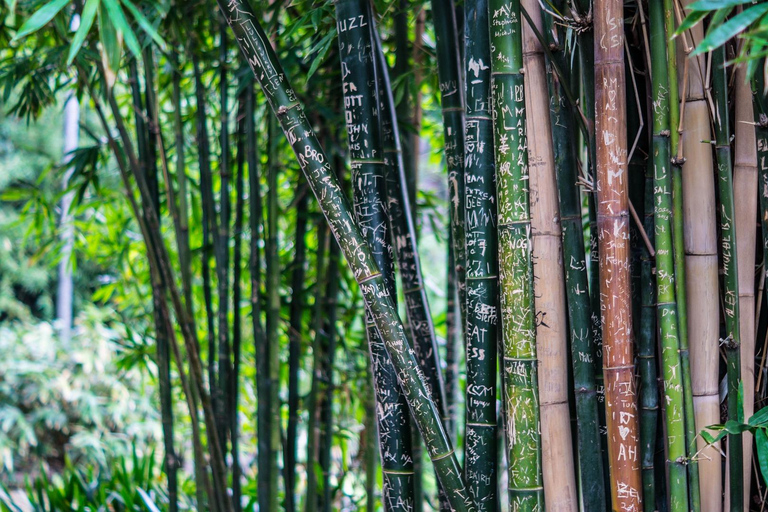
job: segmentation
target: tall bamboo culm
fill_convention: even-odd
[[[681,146],[685,159],[682,171],[683,224],[686,273],[692,278],[686,279],[688,314],[687,322],[690,344],[691,380],[696,432],[720,421],[719,394],[719,298],[717,230],[717,209],[715,197],[714,163],[710,143],[713,137],[706,95],[707,60],[705,55],[689,57],[683,54],[683,40],[678,43],[678,62],[687,62],[688,69],[686,87],[680,92],[684,102]],[[719,442],[709,448],[702,437],[698,437],[701,512],[717,512],[721,511],[722,481],[722,459]],[[698,24],[688,32],[687,44],[697,46],[703,38],[703,26]],[[683,84],[683,69],[678,69],[677,79]]]
[[[523,51],[530,196],[532,250],[536,315],[536,335],[541,423],[542,464],[546,506],[552,510],[575,512],[579,506],[575,473],[569,405],[569,363],[567,317],[559,202],[549,110],[550,106],[544,48],[536,33],[544,33],[540,6],[537,0],[522,0],[522,8],[529,14],[523,25]]]
[[[339,50],[342,68],[341,75],[346,117],[347,135],[352,173],[354,214],[356,221],[372,252],[374,260],[382,275],[385,293],[394,301],[396,296],[386,196],[386,167],[381,126],[381,113],[375,64],[375,47],[371,32],[373,22],[367,0],[336,0],[336,8]],[[379,445],[383,475],[382,499],[386,506],[395,510],[410,510],[415,507],[414,492],[414,471],[410,417],[405,399],[398,386],[396,373],[370,311],[366,316],[366,328],[370,353],[375,394]]]
[[[593,350],[594,346],[588,278],[581,211],[582,197],[577,178],[578,168],[577,153],[579,132],[574,117],[574,109],[567,99],[566,88],[571,82],[571,77],[578,76],[578,67],[571,71],[570,62],[571,52],[567,51],[566,29],[549,18],[547,35],[550,48],[554,49],[552,58],[559,68],[561,76],[549,65],[550,118],[552,127],[555,164],[557,172],[562,230],[563,256],[567,302],[576,423],[576,451],[581,498],[585,512],[600,512],[606,510],[603,465],[599,427],[598,407]],[[566,2],[560,2],[554,5],[560,7]]]
[[[671,512],[680,512],[688,510],[688,481],[686,465],[686,445],[685,416],[677,308],[675,297],[675,274],[673,236],[673,204],[672,195],[673,181],[670,148],[670,104],[667,41],[664,23],[664,8],[661,0],[649,0],[649,7],[652,113],[652,153],[654,172],[654,212],[658,327],[660,332],[661,362],[664,396],[664,412],[666,439],[667,469],[669,477],[669,506]]]
[[[737,420],[739,415],[738,397],[741,380],[739,306],[739,286],[733,181],[732,170],[728,100],[728,79],[724,46],[712,51],[712,85],[714,105],[714,123],[720,210],[720,241],[723,266],[722,302],[725,319],[725,337],[723,344],[726,354],[728,393],[728,419]],[[726,501],[725,509],[731,512],[743,512],[743,468],[742,435],[728,435],[728,467],[726,496],[731,496]]]
[[[465,179],[466,289],[466,358],[467,372],[465,432],[465,472],[467,484],[475,496],[479,510],[495,511],[498,507],[496,390],[497,362],[498,288],[496,187],[494,163],[493,128],[490,99],[491,87],[490,50],[487,0],[467,0],[464,6],[466,98],[464,175]]]
[[[735,205],[735,216],[738,275],[738,284],[741,362],[741,378],[743,386],[743,408],[745,420],[751,417],[754,412],[755,382],[755,272],[756,227],[758,199],[757,189],[758,185],[757,150],[752,89],[746,73],[746,64],[736,66],[734,74],[735,101],[733,179],[734,197],[739,197]],[[743,435],[743,453],[744,505],[745,511],[749,509],[751,487],[753,435],[745,431]]]
[[[510,509],[517,511],[544,511],[544,491],[542,477],[540,418],[538,391],[535,316],[531,246],[531,228],[528,162],[526,134],[526,106],[523,70],[523,50],[521,5],[519,1],[490,0],[489,5],[491,46],[494,50],[491,61],[492,81],[492,106],[498,206],[499,276],[502,341],[502,390],[508,467],[508,486]]]
[[[626,99],[624,49],[623,4],[622,0],[595,0],[594,5],[594,40],[600,43],[595,44],[595,110],[597,235],[598,241],[602,322],[603,362],[612,510],[642,510],[642,485],[639,449],[638,411],[634,378],[634,358],[631,335],[631,315],[629,253],[629,218],[627,188],[627,139],[626,126],[623,122],[626,112]]]
[[[305,175],[360,287],[367,309],[371,314],[396,370],[401,389],[405,395],[442,485],[453,508],[458,512],[477,510],[466,489],[452,445],[443,428],[436,407],[430,397],[420,369],[407,340],[392,299],[387,293],[382,277],[364,238],[352,217],[352,211],[331,169],[330,164],[313,131],[257,18],[248,4],[238,0],[227,3],[220,2],[219,6],[227,15],[227,20],[236,36],[244,56],[254,72],[295,153]]]

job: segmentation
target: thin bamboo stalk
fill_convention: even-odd
[[[549,114],[550,99],[548,93],[544,47],[534,31],[543,32],[541,9],[537,0],[522,0],[522,5],[531,20],[523,25],[523,51],[529,167],[532,251],[536,316],[536,330],[542,446],[542,465],[546,503],[551,510],[577,511],[578,503],[568,398],[568,343],[566,295],[562,254],[562,236],[551,124]]]
[[[445,385],[446,407],[448,418],[445,427],[451,439],[455,444],[458,434],[458,397],[459,359],[457,317],[457,281],[451,236],[449,230],[447,246],[448,257],[446,273],[446,329],[445,372],[444,381]]]
[[[489,2],[492,57],[492,99],[498,206],[499,268],[503,362],[502,368],[503,396],[508,456],[508,489],[511,510],[530,511],[544,510],[544,491],[542,479],[541,444],[532,257],[530,233],[531,229],[529,180],[526,132],[526,103],[523,70],[523,45],[520,1],[514,0],[510,3],[493,0]]]
[[[742,64],[735,68],[734,77],[735,97],[733,194],[739,198],[735,205],[735,218],[737,257],[739,272],[738,289],[740,316],[741,378],[743,386],[743,406],[744,418],[748,420],[754,412],[755,364],[755,273],[756,225],[758,202],[758,182],[757,149],[754,120],[753,100],[751,86],[746,73],[746,65]],[[751,488],[753,435],[745,431],[743,435],[743,450],[744,504],[745,510],[749,509]]]
[[[594,38],[601,43],[595,45],[595,111],[597,232],[599,249],[600,289],[602,319],[603,363],[612,505],[613,510],[642,510],[642,484],[639,454],[639,437],[637,415],[636,386],[633,377],[633,349],[631,339],[631,316],[629,258],[629,219],[627,189],[627,140],[626,127],[623,121],[626,111],[624,54],[623,3],[619,0],[596,0],[594,4],[595,24]]]
[[[450,0],[431,0],[437,52],[437,61],[443,123],[445,157],[448,173],[449,212],[456,269],[459,303],[461,315],[461,332],[466,336],[466,284],[465,279],[466,267],[465,212],[465,195],[464,160],[465,156],[464,131],[464,121],[465,105],[460,60],[459,43],[454,2]]]
[[[685,149],[682,172],[683,226],[686,272],[695,278],[686,279],[687,302],[688,308],[687,325],[690,342],[691,381],[695,419],[695,431],[700,432],[704,427],[718,423],[720,419],[719,402],[719,325],[717,221],[713,156],[710,143],[712,136],[709,107],[706,99],[705,82],[707,75],[705,55],[688,58],[689,73],[684,94],[685,110],[681,140],[681,152]],[[702,437],[698,438],[701,505],[702,512],[720,512],[722,505],[722,459],[719,442],[709,448]],[[689,31],[691,45],[696,47],[703,38],[703,27],[699,23]]]
[[[664,388],[664,415],[666,430],[667,469],[669,476],[669,499],[671,512],[687,511],[689,502],[686,463],[686,431],[682,373],[676,297],[673,234],[673,182],[670,153],[670,105],[676,102],[674,97],[670,98],[667,61],[668,55],[664,22],[664,10],[661,0],[650,0],[649,5],[650,43],[653,117],[652,150],[654,173],[654,212],[658,325],[660,333],[662,375]]]
[[[496,193],[493,130],[491,114],[491,81],[488,0],[467,0],[464,5],[465,39],[464,71],[467,75],[464,176],[465,182],[466,288],[466,368],[467,380],[465,406],[465,477],[471,493],[475,496],[479,510],[495,511],[498,507],[496,390],[497,384],[498,293],[498,270]]]
[[[564,89],[571,81],[572,75],[569,64],[569,54],[566,50],[565,29],[555,25],[549,20],[550,28],[547,32],[548,42],[556,51],[552,55],[565,76],[560,76],[550,68],[549,75],[550,109],[555,167],[558,171],[558,184],[562,230],[563,254],[568,312],[568,321],[577,431],[576,440],[579,468],[580,493],[584,512],[598,512],[606,510],[603,465],[599,427],[598,407],[593,350],[594,346],[591,318],[592,312],[591,308],[581,212],[581,194],[577,182],[577,164],[578,132],[573,116],[573,110],[567,104]]]
[[[713,96],[715,109],[714,120],[716,146],[717,172],[720,206],[720,240],[723,265],[723,311],[725,318],[725,329],[726,337],[724,343],[726,353],[728,390],[728,419],[739,421],[739,409],[738,398],[741,379],[740,346],[740,312],[738,267],[733,184],[728,103],[727,70],[725,63],[725,48],[721,47],[712,51]],[[727,478],[728,486],[726,493],[731,497],[726,502],[726,508],[732,512],[743,512],[743,443],[741,434],[728,436],[728,471]]]
[[[361,289],[366,305],[396,369],[401,389],[407,399],[439,478],[451,504],[457,512],[476,510],[472,499],[467,493],[453,448],[443,428],[433,401],[431,400],[417,362],[413,356],[391,298],[387,293],[380,273],[361,233],[352,219],[352,212],[341,191],[338,182],[330,171],[330,165],[293,91],[288,84],[284,73],[257,19],[248,5],[238,0],[219,4],[227,14],[228,22],[237,36],[244,55],[259,81],[295,152],[304,172]]]

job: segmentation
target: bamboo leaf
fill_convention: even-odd
[[[152,24],[130,0],[120,0],[131,13],[139,25],[145,32],[148,35],[156,42],[161,49],[165,49],[165,42],[159,35]]]
[[[741,5],[748,3],[752,3],[753,0],[700,0],[687,6],[690,11],[706,12]]]
[[[69,4],[69,0],[52,0],[37,11],[24,23],[11,41],[13,43],[30,34],[40,29],[55,17],[65,6]]]
[[[82,46],[94,20],[100,4],[100,0],[87,0],[83,8],[80,24],[76,32],[71,45],[67,61],[67,65],[71,65],[75,57]]]
[[[768,436],[765,429],[760,429],[755,432],[755,439],[757,451],[757,457],[764,482],[768,482]]]
[[[126,44],[133,55],[137,57],[141,55],[141,47],[134,33],[130,27],[120,6],[116,0],[104,0],[104,4],[111,20],[115,28],[125,39]]]
[[[749,419],[748,424],[753,427],[758,427],[768,425],[768,407],[764,407],[756,413]]]
[[[702,19],[706,17],[709,13],[708,11],[695,11],[688,14],[675,32],[673,38],[692,28],[699,23]]]
[[[697,55],[711,51],[721,46],[733,37],[743,31],[750,25],[768,12],[768,3],[764,3],[750,8],[735,16],[725,23],[713,29],[701,42],[692,55]]]
[[[743,433],[749,429],[748,425],[746,425],[735,420],[728,420],[725,424],[725,431],[730,434],[737,435]]]
[[[122,41],[105,9],[104,4],[101,2],[98,15],[99,19],[99,34],[102,47],[101,56],[107,77],[108,87],[113,85],[116,77],[116,73],[120,63]]]

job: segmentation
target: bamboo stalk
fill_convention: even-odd
[[[755,364],[755,263],[756,233],[755,224],[757,217],[758,196],[757,192],[758,184],[757,150],[752,92],[749,80],[746,73],[747,67],[743,63],[735,68],[734,77],[735,97],[733,194],[739,200],[734,204],[738,271],[738,290],[740,317],[741,378],[743,387],[743,410],[745,420],[751,417],[754,412]],[[744,508],[748,511],[750,501],[752,466],[752,449],[753,435],[746,431],[743,435],[743,448]]]
[[[633,377],[633,349],[631,341],[631,315],[629,263],[629,220],[627,190],[627,133],[623,121],[626,111],[623,17],[623,3],[619,0],[596,0],[594,4],[595,24],[594,39],[602,44],[595,44],[595,111],[597,231],[599,250],[600,287],[603,345],[603,366],[612,504],[614,510],[642,510],[642,489],[637,414],[636,387]]]
[[[382,275],[384,290],[395,303],[396,295],[386,196],[386,157],[384,151],[376,60],[372,35],[373,22],[368,3],[363,0],[336,0],[336,9],[348,142],[353,178],[353,204],[356,220],[372,252],[374,260]],[[403,511],[415,508],[414,469],[410,419],[405,398],[398,388],[396,370],[389,357],[372,315],[365,317],[375,394],[379,447],[383,475],[382,502]]]
[[[244,55],[260,83],[291,144],[337,240],[361,289],[366,305],[396,369],[401,389],[407,399],[439,478],[451,504],[457,512],[475,510],[472,498],[468,495],[459,471],[459,465],[451,444],[441,424],[437,410],[427,391],[424,380],[411,350],[395,308],[383,285],[383,279],[361,233],[352,219],[352,212],[342,194],[338,182],[330,171],[330,165],[293,91],[288,84],[274,52],[250,7],[240,1],[236,0],[220,7],[228,14],[228,22],[238,38]]]
[[[577,165],[578,131],[574,122],[572,109],[567,105],[564,90],[572,76],[568,60],[570,56],[566,50],[565,29],[554,25],[550,19],[547,33],[549,46],[556,49],[553,55],[559,67],[565,74],[561,77],[549,68],[550,109],[555,167],[558,171],[558,183],[562,231],[563,254],[568,312],[568,321],[577,431],[576,440],[579,468],[580,495],[585,512],[597,512],[606,510],[605,494],[594,361],[594,344],[591,320],[591,308],[581,212],[581,196],[577,181]]]
[[[725,329],[726,337],[723,343],[726,351],[728,391],[728,418],[739,421],[739,409],[738,398],[741,379],[740,346],[740,312],[738,267],[733,185],[728,104],[727,69],[725,65],[725,48],[721,47],[712,51],[713,96],[715,109],[714,120],[716,146],[717,172],[720,206],[720,240],[723,265],[723,311],[725,318]],[[727,478],[728,486],[726,493],[731,497],[726,502],[726,508],[732,512],[743,512],[743,437],[739,434],[728,436],[728,471]]]
[[[445,157],[448,174],[449,213],[456,269],[459,304],[461,316],[461,332],[466,336],[466,284],[465,279],[466,267],[465,212],[465,195],[464,160],[465,156],[464,131],[464,120],[465,106],[459,50],[459,43],[454,2],[450,0],[431,0],[437,52],[437,62],[443,122]]]
[[[523,71],[523,53],[521,7],[518,0],[510,3],[493,0],[489,2],[491,47],[495,49],[491,61],[492,81],[492,99],[498,207],[499,269],[503,363],[503,396],[508,455],[508,489],[511,510],[544,510],[544,491],[542,479],[542,448],[541,443],[532,259],[531,254],[530,200],[526,128],[526,104]]]
[[[466,286],[466,367],[467,378],[465,408],[465,475],[470,492],[475,496],[479,510],[495,511],[498,507],[496,390],[498,322],[498,270],[496,193],[494,156],[493,123],[491,116],[491,81],[488,0],[467,0],[464,5],[465,39],[464,71],[467,75],[464,174],[465,184]]]
[[[522,0],[522,5],[531,20],[523,25],[523,51],[529,167],[532,251],[536,316],[536,341],[537,345],[542,447],[542,465],[546,503],[552,510],[576,511],[578,503],[568,401],[568,357],[566,296],[562,252],[562,234],[551,127],[549,113],[550,99],[548,93],[544,48],[533,30],[543,33],[541,10],[537,0]]]
[[[692,279],[686,279],[688,314],[687,323],[690,345],[691,378],[696,432],[719,422],[719,326],[717,222],[713,157],[710,144],[712,137],[709,108],[705,95],[706,55],[688,57],[687,63],[689,67],[687,87],[684,91],[685,110],[681,147],[687,149],[682,170],[683,226],[686,268]],[[708,448],[703,438],[698,438],[701,505],[702,512],[720,512],[722,505],[722,458],[720,452],[720,442]],[[703,27],[699,24],[690,29],[691,45],[696,47],[703,38]]]
[[[444,381],[445,385],[446,407],[448,418],[445,427],[454,444],[458,436],[458,402],[457,398],[459,385],[459,360],[457,318],[457,288],[452,238],[449,230],[447,246],[448,257],[446,273],[446,329],[445,372]]]
[[[670,153],[670,105],[677,100],[669,95],[668,55],[664,22],[664,10],[661,0],[650,0],[649,5],[650,41],[653,114],[653,126],[652,147],[654,171],[654,215],[656,258],[657,308],[661,347],[662,371],[665,398],[664,407],[666,430],[670,512],[688,511],[689,500],[688,491],[685,411],[683,395],[682,363],[680,355],[679,322],[676,299],[673,233],[673,182]]]

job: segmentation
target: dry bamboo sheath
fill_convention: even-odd
[[[532,251],[536,316],[536,338],[539,367],[539,398],[541,417],[542,468],[547,510],[575,512],[578,508],[578,496],[575,476],[569,405],[567,320],[559,202],[551,125],[549,114],[550,102],[548,91],[544,48],[527,21],[523,25],[523,52],[529,164]],[[544,33],[540,6],[537,0],[522,0],[522,4],[539,33]]]
[[[719,364],[719,312],[717,227],[713,155],[709,144],[713,137],[710,126],[709,111],[705,93],[706,73],[706,57],[702,55],[689,58],[686,88],[680,92],[684,99],[682,145],[685,162],[683,166],[683,190],[685,265],[687,274],[688,325],[696,432],[720,421],[718,380]],[[702,512],[717,512],[721,511],[722,481],[722,457],[720,453],[720,443],[705,448],[707,442],[698,437],[701,501]],[[689,44],[696,47],[703,37],[703,27],[698,23],[689,33]],[[678,44],[679,55],[678,62],[685,62],[682,44]],[[678,80],[683,83],[683,67],[680,66]]]
[[[595,113],[597,216],[600,280],[600,296],[603,342],[603,364],[612,504],[613,510],[642,511],[642,489],[639,450],[638,413],[631,332],[631,305],[629,255],[629,221],[627,186],[627,135],[624,120],[626,109],[623,14],[623,2],[619,0],[596,0],[594,4],[595,24]]]

